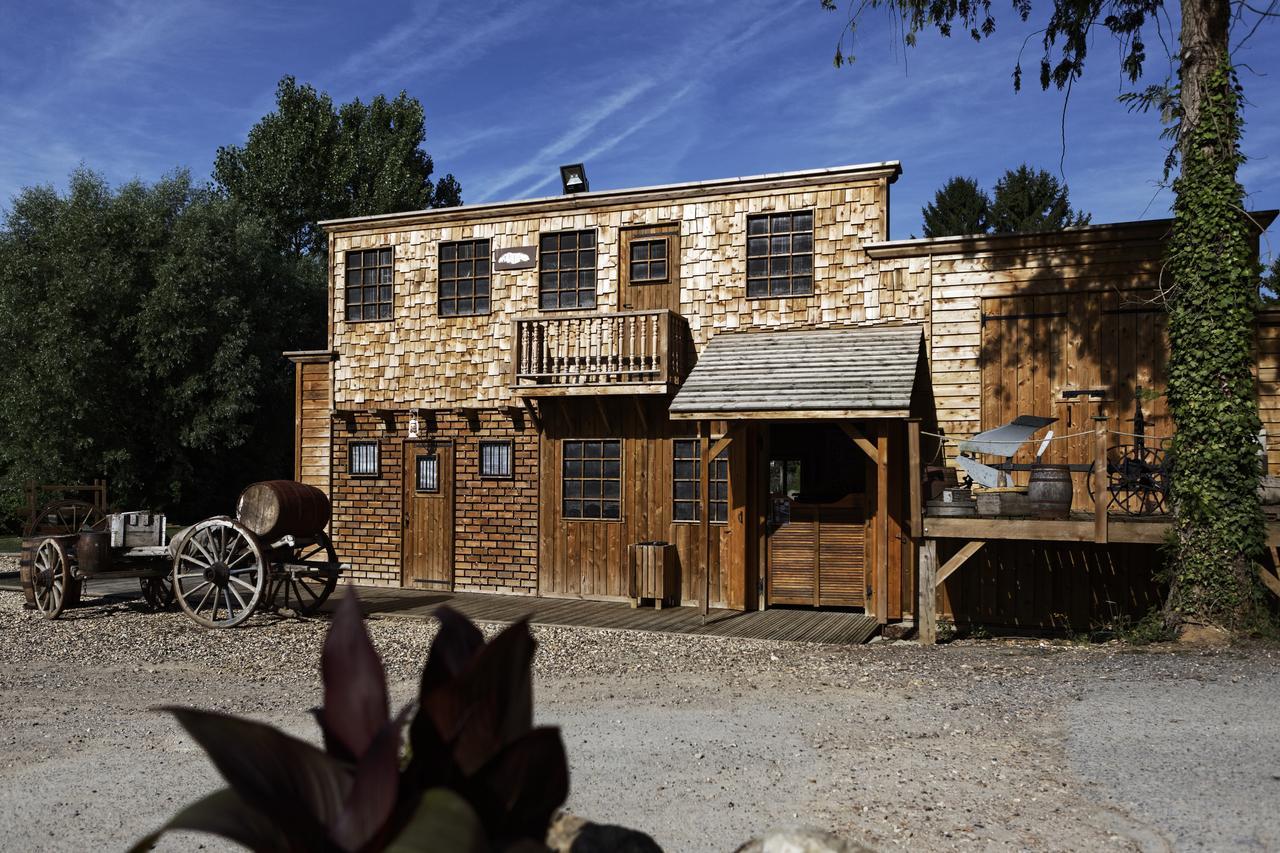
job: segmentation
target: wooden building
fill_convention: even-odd
[[[328,222],[331,309],[327,348],[289,355],[297,364],[297,477],[327,489],[334,503],[333,534],[354,581],[368,584],[606,599],[629,598],[633,545],[670,542],[680,603],[740,610],[780,606],[861,608],[887,622],[913,618],[917,607],[917,564],[926,537],[919,471],[949,453],[932,435],[964,436],[1024,413],[1057,417],[1064,433],[1080,432],[1096,415],[1131,416],[1135,388],[1159,388],[1163,381],[1162,314],[1153,300],[1168,222],[1090,226],[1054,234],[887,242],[890,187],[901,168],[890,162],[628,190],[612,190]],[[1028,594],[1025,563],[990,548],[981,569],[958,572],[939,589],[940,606],[957,618],[1028,625],[1051,624],[1061,599],[1095,611],[1099,598],[1057,588]],[[1055,444],[1053,457],[1093,459],[1093,437]],[[1126,561],[1125,588],[1150,587],[1150,559]],[[1158,400],[1149,405],[1153,434],[1168,434],[1168,420]],[[1260,373],[1264,395],[1272,395],[1273,367]]]

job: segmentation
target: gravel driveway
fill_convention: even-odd
[[[536,668],[537,709],[541,722],[561,725],[572,768],[571,810],[590,818],[643,828],[670,851],[727,851],[770,826],[820,826],[882,849],[1157,850],[1280,850],[1280,674],[1275,650],[1142,651],[1021,641],[922,648],[909,645],[834,647],[539,626]],[[0,594],[0,825],[6,829],[0,848],[18,850],[119,849],[219,782],[215,772],[156,705],[182,703],[247,714],[315,739],[308,711],[319,699],[316,666],[326,623],[257,618],[238,631],[203,631],[177,614],[144,614],[128,601],[80,609],[51,624],[22,609],[18,594]],[[400,702],[410,695],[434,628],[429,623],[385,617],[369,623]],[[172,839],[165,849],[222,848],[205,836]]]

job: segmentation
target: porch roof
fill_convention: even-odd
[[[669,406],[672,419],[835,419],[908,417],[923,343],[922,325],[902,325],[716,334],[703,349],[696,364]]]

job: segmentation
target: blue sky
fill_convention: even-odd
[[[218,145],[242,142],[249,127],[272,106],[276,80],[288,73],[327,91],[338,101],[406,90],[426,107],[428,142],[439,173],[454,172],[469,203],[557,193],[558,164],[585,160],[594,190],[893,159],[902,160],[905,173],[893,189],[892,237],[919,234],[921,206],[951,174],[969,174],[989,186],[1008,167],[1027,162],[1064,173],[1075,205],[1093,213],[1095,223],[1165,216],[1171,196],[1158,188],[1164,149],[1156,117],[1130,114],[1115,99],[1124,90],[1114,40],[1098,35],[1089,67],[1067,107],[1065,158],[1062,140],[1063,94],[1037,88],[1038,39],[1025,48],[1029,87],[1015,95],[1009,76],[1017,53],[1031,30],[997,2],[998,36],[981,44],[926,33],[914,50],[900,47],[882,14],[870,12],[860,30],[854,67],[836,70],[830,64],[842,18],[819,9],[818,0],[683,2],[393,2],[223,3],[192,0],[93,0],[89,2],[0,1],[0,19],[8,36],[0,58],[0,206],[25,184],[64,184],[68,172],[82,163],[116,181],[156,178],[180,165],[206,177]],[[1248,97],[1245,185],[1254,208],[1280,207],[1280,22],[1262,28],[1239,55]],[[1153,31],[1149,38],[1149,81],[1162,80],[1169,70],[1167,55]]]

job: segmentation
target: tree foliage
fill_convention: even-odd
[[[149,186],[135,181],[113,191],[97,174],[78,170],[64,195],[48,187],[28,188],[17,196],[0,229],[0,388],[0,515],[16,510],[24,481],[73,482],[105,475],[116,497],[132,505],[164,507],[193,516],[227,511],[228,495],[248,477],[288,475],[291,377],[279,353],[312,342],[323,330],[296,308],[311,298],[306,289],[316,260],[282,256],[266,229],[237,203],[194,185],[182,171]]]
[[[922,209],[924,236],[929,238],[961,235],[982,234],[988,231],[988,216],[992,200],[973,178],[957,176],[951,178],[936,192],[934,200]]]
[[[1070,206],[1068,187],[1046,171],[1033,169],[1028,165],[1024,164],[1007,171],[996,183],[988,219],[994,233],[1004,234],[1054,230],[1088,224],[1091,217],[1082,211],[1073,211]]]
[[[357,99],[336,108],[330,96],[286,75],[278,84],[275,111],[262,118],[250,131],[246,143],[219,148],[212,173],[217,186],[267,223],[277,244],[296,254],[324,252],[324,233],[315,223],[326,219],[404,211],[461,204],[461,186],[451,174],[432,182],[433,160],[421,147],[426,137],[423,106],[403,91],[391,101],[379,94],[366,104]]]

